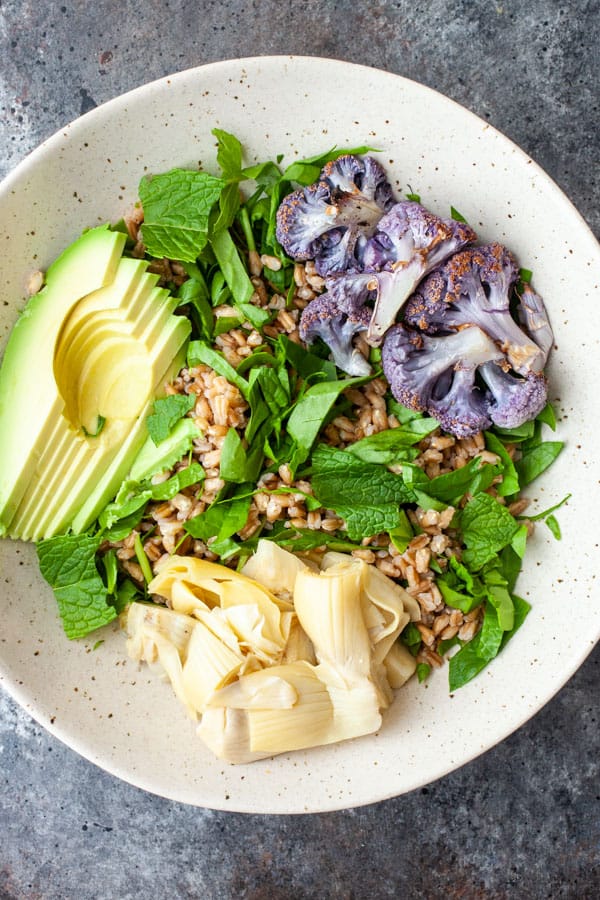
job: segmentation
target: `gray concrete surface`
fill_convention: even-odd
[[[321,898],[592,898],[600,897],[600,737],[597,723],[600,656],[598,648],[560,694],[530,723],[484,757],[423,790],[369,808],[311,817],[244,816],[199,810],[156,798],[126,785],[88,764],[40,729],[4,695],[0,696],[0,898],[185,898],[248,898],[254,900]],[[516,2],[512,0],[432,0],[423,4],[377,0],[364,4],[352,2],[185,2],[0,0],[0,175],[8,171],[33,147],[67,121],[126,90],[167,73],[217,59],[258,54],[295,53],[338,57],[387,69],[417,79],[449,95],[498,127],[530,153],[560,184],[598,234],[600,227],[598,104],[599,87],[600,5],[594,0]]]

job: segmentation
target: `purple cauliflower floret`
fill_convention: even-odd
[[[542,300],[529,289],[520,310],[526,330],[521,329],[512,316],[510,306],[511,292],[518,278],[518,270],[512,254],[497,242],[485,246],[466,249],[454,255],[442,266],[426,278],[405,306],[405,322],[431,334],[451,332],[467,325],[478,325],[495,341],[505,354],[512,368],[519,374],[540,373],[543,369],[552,340],[552,335]],[[549,344],[545,351],[533,338],[534,331],[540,335],[540,339]]]
[[[386,331],[394,322],[397,314],[424,276],[476,238],[475,232],[465,223],[440,218],[413,201],[403,201],[394,205],[391,209],[379,222],[376,234],[367,241],[362,257],[363,269],[372,272],[377,283],[377,297],[367,337],[368,342],[376,346],[380,344]]]
[[[299,327],[299,333],[302,340],[309,344],[319,337],[325,342],[330,349],[336,365],[351,376],[359,376],[368,375],[371,371],[371,367],[359,350],[354,347],[352,342],[355,335],[366,330],[370,320],[370,310],[360,306],[343,311],[336,303],[335,299],[326,293],[312,300],[303,311]]]
[[[488,395],[476,385],[476,371],[482,364],[492,361],[502,362],[504,356],[490,339],[478,326],[471,326],[450,335],[430,336],[398,324],[388,330],[382,349],[383,370],[395,398],[406,407],[420,411],[426,411],[440,422],[443,429],[460,438],[472,435],[491,425]]]
[[[286,253],[295,260],[314,259],[317,272],[323,276],[336,272],[356,270],[361,264],[354,254],[362,245],[359,237],[368,237],[374,232],[377,222],[393,202],[392,189],[381,166],[369,156],[364,159],[350,155],[345,155],[325,165],[318,182],[292,192],[282,200],[277,212],[276,236]]]
[[[494,362],[488,362],[480,367],[480,374],[489,389],[488,409],[492,422],[500,428],[514,428],[534,418],[542,411],[547,401],[547,383],[544,375],[532,373],[523,378],[511,374]]]

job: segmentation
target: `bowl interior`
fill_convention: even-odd
[[[557,437],[568,445],[556,464],[527,491],[540,510],[572,493],[559,515],[563,536],[558,544],[542,523],[532,540],[517,590],[534,606],[520,633],[484,673],[451,697],[444,671],[421,686],[413,682],[399,692],[379,734],[327,748],[285,755],[249,766],[230,767],[214,759],[199,741],[169,687],[126,659],[123,636],[112,625],[89,640],[70,642],[64,637],[51,592],[39,575],[33,546],[0,540],[0,606],[3,622],[0,644],[0,681],[37,720],[81,754],[125,780],[166,797],[215,808],[257,812],[304,812],[348,807],[393,796],[431,781],[488,749],[533,715],[561,686],[586,656],[600,634],[600,610],[594,565],[600,528],[600,488],[594,466],[597,432],[596,393],[600,375],[599,332],[590,327],[600,254],[596,241],[564,195],[532,161],[493,128],[435,92],[394,75],[331,60],[275,57],[232,61],[210,65],[152,83],[99,108],[59,132],[36,151],[0,186],[0,292],[0,339],[3,343],[22,306],[26,279],[32,269],[44,268],[84,227],[119,218],[135,200],[140,176],[178,166],[214,167],[214,125],[237,134],[245,148],[247,164],[284,153],[287,161],[338,146],[372,145],[395,180],[399,196],[410,190],[420,193],[424,205],[445,216],[453,204],[477,230],[481,240],[503,241],[533,273],[535,288],[544,296],[555,330],[556,345],[549,368],[550,395],[561,415]],[[334,100],[341,95],[353,100],[345,107]]]

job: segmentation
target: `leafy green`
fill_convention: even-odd
[[[176,423],[182,418],[194,407],[196,400],[195,394],[174,394],[155,401],[153,407],[153,413],[147,418],[146,423],[149,436],[157,446],[168,437]]]
[[[193,485],[201,483],[205,477],[205,473],[202,465],[198,462],[193,462],[187,466],[179,470],[167,480],[150,486],[152,500],[163,501],[170,500],[184,489]]]
[[[561,540],[562,536],[559,523],[554,515],[550,515],[545,519],[545,523],[549,529],[556,540]]]
[[[467,221],[461,213],[452,206],[450,210],[452,219],[459,222],[468,224]]]
[[[407,423],[396,428],[385,430],[364,438],[350,445],[347,450],[363,461],[384,464],[391,464],[405,457],[406,449],[419,442],[426,436],[439,427],[436,420],[428,418],[414,419]]]
[[[404,510],[399,510],[399,524],[394,528],[389,531],[389,536],[392,543],[395,548],[399,553],[403,553],[407,548],[414,535],[413,529],[406,513]]]
[[[506,497],[518,493],[520,489],[519,478],[516,468],[502,441],[492,432],[485,432],[484,435],[487,449],[500,457],[501,461],[501,467],[502,481],[497,487],[497,491],[500,496]]]
[[[247,381],[236,372],[236,371],[225,359],[222,354],[215,350],[204,342],[199,340],[190,342],[188,346],[187,360],[189,366],[195,366],[202,364],[209,366],[231,383],[235,385],[245,399],[247,399],[249,386]]]
[[[416,667],[416,673],[419,684],[420,683],[424,682],[429,676],[431,672],[431,665],[424,663],[418,663]]]
[[[515,466],[520,479],[521,487],[528,485],[550,466],[558,456],[564,447],[564,442],[543,442],[531,447],[523,450],[522,458],[516,462]]]
[[[449,687],[451,692],[456,690],[474,678],[505,645],[521,626],[531,607],[527,602],[515,595],[512,599],[514,606],[514,622],[510,631],[503,632],[499,643],[494,652],[493,626],[489,624],[485,641],[482,642],[482,631],[466,644],[449,661]],[[490,656],[490,652],[494,653]]]
[[[252,497],[252,491],[248,492],[240,487],[238,496],[222,501],[216,501],[202,513],[184,523],[185,530],[195,538],[205,541],[215,537],[217,542],[222,542],[231,537],[245,526],[247,520]]]
[[[510,543],[519,526],[511,514],[495,499],[484,492],[474,497],[463,509],[460,516],[460,523],[463,539],[467,547],[463,555],[464,562],[473,570],[478,570],[491,559],[503,548]]]
[[[350,552],[359,548],[359,544],[353,543],[333,534],[307,529],[283,528],[270,535],[263,533],[262,537],[273,541],[283,548],[296,552],[306,552],[324,546],[331,550],[341,552]]]
[[[242,172],[242,146],[239,140],[233,135],[225,131],[218,128],[213,128],[211,133],[218,139],[217,162],[221,170],[223,179],[230,181],[239,181],[243,177]]]
[[[225,481],[240,484],[250,480],[247,476],[248,462],[244,447],[237,431],[233,428],[229,428],[221,449],[220,470],[220,475]]]
[[[296,404],[287,422],[287,431],[296,443],[301,452],[297,454],[297,460],[302,461],[307,458],[310,451],[328,414],[341,393],[350,387],[365,383],[371,376],[359,378],[348,378],[333,382],[322,382],[309,387]]]
[[[416,656],[422,643],[422,637],[420,632],[416,625],[413,622],[409,622],[403,630],[400,637],[401,642],[409,649],[413,656]]]
[[[405,194],[406,199],[407,199],[412,202],[421,203],[421,197],[420,195],[416,193],[411,192]]]
[[[207,286],[203,276],[199,273],[201,277],[188,278],[180,287],[177,294],[181,306],[186,306],[190,307],[192,319],[196,327],[199,337],[208,341],[212,340],[214,330],[214,319],[210,303],[210,299]]]
[[[153,575],[148,558],[145,552],[140,534],[137,532],[134,539],[134,548],[136,557],[141,569],[146,584],[149,584],[153,580]]]
[[[116,616],[116,609],[109,604],[107,590],[97,569],[95,560],[100,538],[87,535],[62,535],[38,542],[36,547],[41,574],[53,589],[66,635],[70,639],[80,638],[113,620]]]
[[[139,195],[144,211],[144,223],[141,230],[147,252],[152,256],[160,258],[164,257],[189,262],[194,262],[208,241],[209,219],[212,208],[218,200],[224,185],[222,180],[203,172],[174,169],[169,172],[149,178],[143,178],[139,185]]]
[[[335,381],[337,377],[335,364],[329,360],[321,358],[294,342],[284,335],[279,335],[277,341],[286,362],[295,369],[299,376],[305,380],[320,377],[327,381]]]
[[[400,527],[402,520],[399,504],[412,501],[414,497],[401,478],[381,466],[364,462],[347,452],[320,445],[315,451],[312,458],[312,485],[314,494],[324,508],[333,510],[345,520],[350,540],[360,540],[364,537]]]

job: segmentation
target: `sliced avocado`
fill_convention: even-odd
[[[113,281],[125,242],[125,235],[109,230],[107,225],[86,232],[68,248],[49,268],[46,275],[46,285],[38,294],[31,298],[13,329],[6,347],[0,374],[0,534],[6,531],[17,508],[61,409],[53,374],[53,361],[56,339],[67,316],[77,301]]]
[[[168,437],[157,446],[152,439],[148,437],[132,464],[129,476],[132,480],[139,482],[151,477],[155,474],[169,469],[185,455],[191,448],[194,439],[202,436],[200,430],[190,417],[185,417],[177,422]]]
[[[178,367],[182,365],[181,351],[185,348],[191,327],[186,318],[171,316],[152,350],[153,379],[151,392],[144,407],[135,421],[122,420],[129,430],[127,437],[119,444],[103,442],[98,450],[94,445],[95,438],[88,438],[89,451],[78,458],[76,464],[66,472],[63,481],[50,496],[46,490],[41,491],[39,514],[32,517],[35,521],[31,531],[34,540],[50,537],[70,526],[79,510],[83,509],[84,529],[95,518],[97,512],[89,517],[87,510],[100,510],[114,495],[147,434],[145,426],[146,412],[155,397],[164,392],[165,372],[173,372],[172,359],[177,358]],[[113,427],[120,423],[115,419]],[[98,437],[103,438],[104,430]]]
[[[82,458],[90,448],[86,440],[86,436],[80,426],[79,415],[75,413],[76,425],[70,424],[61,414],[57,413],[55,426],[49,435],[34,472],[11,525],[11,534],[29,539],[45,497],[52,496],[57,488],[82,466]],[[146,299],[148,311],[144,328],[138,327],[144,342],[148,342],[148,359],[151,352],[151,343],[156,341],[165,328],[178,301],[164,289],[152,288]],[[92,437],[92,449],[96,451],[112,443],[121,443],[125,436],[122,424],[117,428],[109,420],[98,437]],[[62,369],[58,382],[68,385],[77,380],[77,373],[71,369]],[[86,417],[86,428],[88,435],[94,435],[97,429],[97,418],[90,412]],[[88,380],[88,391],[94,391],[94,383]],[[104,387],[111,395],[113,389],[110,383]],[[87,302],[88,298],[84,298],[83,303]],[[103,418],[110,418],[104,413]],[[63,393],[67,392],[63,385]]]

